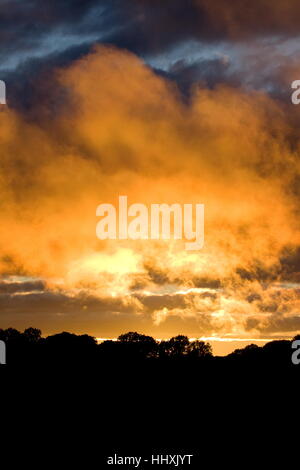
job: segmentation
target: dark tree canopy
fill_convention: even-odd
[[[137,342],[144,343],[149,343],[153,344],[156,343],[155,339],[149,336],[144,335],[136,332],[129,332],[124,334],[123,334],[118,337],[118,340],[121,342],[133,343]]]
[[[168,365],[172,363],[177,365],[181,364],[188,369],[188,364],[194,364],[199,363],[204,368],[206,363],[210,367],[224,367],[227,363],[237,367],[246,365],[265,368],[276,367],[295,367],[290,359],[296,347],[292,348],[292,341],[296,340],[300,340],[300,334],[291,341],[283,340],[272,341],[260,347],[255,344],[251,344],[241,349],[237,349],[227,356],[223,357],[213,356],[212,348],[209,343],[199,340],[190,341],[186,335],[178,335],[164,341],[156,341],[153,337],[136,332],[131,331],[120,335],[117,341],[107,340],[99,344],[94,337],[86,334],[78,335],[68,332],[64,332],[44,337],[40,329],[30,327],[21,332],[13,328],[0,329],[0,339],[6,343],[7,349],[7,363],[17,364],[22,363],[39,363],[96,364],[117,366],[119,364],[146,363]]]
[[[210,344],[203,341],[196,340],[194,341],[189,343],[188,348],[188,355],[191,357],[199,358],[212,357],[212,348]]]

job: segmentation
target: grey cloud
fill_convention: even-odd
[[[23,282],[0,282],[0,294],[4,294],[23,293],[35,291],[45,291],[46,287],[45,283],[42,281],[27,281]]]
[[[16,313],[51,314],[80,314],[84,311],[100,314],[123,313],[135,313],[135,308],[132,302],[125,302],[121,299],[107,298],[100,298],[83,292],[79,293],[75,296],[66,292],[54,291],[49,290],[44,292],[38,292],[25,294],[15,293],[14,295],[10,293],[0,293],[0,308],[3,314],[8,313],[12,314]]]

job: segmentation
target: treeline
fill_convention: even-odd
[[[173,361],[212,363],[218,361],[260,365],[268,363],[287,366],[293,366],[291,358],[293,352],[292,342],[300,336],[296,336],[292,341],[287,340],[270,342],[261,347],[251,344],[242,349],[237,349],[225,357],[214,357],[210,343],[202,341],[189,341],[187,336],[179,335],[168,340],[158,342],[154,338],[135,332],[130,332],[120,335],[117,341],[107,340],[99,344],[94,337],[85,334],[80,335],[64,332],[43,338],[41,330],[34,328],[28,328],[21,332],[13,328],[7,329],[0,329],[0,339],[5,342],[7,350],[7,364],[15,364],[47,362],[66,363],[98,363],[146,361],[158,362]]]
[[[0,329],[0,340],[4,341],[7,347],[7,363],[11,362],[16,363],[31,360],[35,362],[49,358],[57,359],[63,361],[109,360],[115,361],[178,358],[212,358],[212,349],[210,344],[202,341],[196,341],[190,342],[187,336],[179,335],[167,341],[158,342],[154,338],[135,332],[131,332],[120,335],[117,341],[107,340],[99,344],[94,337],[87,335],[78,335],[67,332],[52,335],[44,338],[40,329],[30,327],[21,332],[13,328],[9,328],[5,330]]]

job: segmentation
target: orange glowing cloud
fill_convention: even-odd
[[[211,90],[199,87],[195,89],[189,103],[183,100],[175,85],[164,78],[158,76],[138,58],[129,52],[107,47],[96,47],[94,51],[68,68],[56,72],[57,88],[65,90],[64,100],[55,116],[50,119],[41,107],[41,121],[26,122],[25,115],[8,109],[0,113],[0,137],[1,159],[0,178],[1,204],[0,267],[2,274],[19,274],[45,279],[50,290],[72,296],[93,295],[95,299],[118,299],[128,306],[129,301],[134,315],[147,317],[146,328],[150,331],[153,325],[161,325],[169,319],[194,319],[195,334],[234,333],[241,335],[249,328],[266,324],[263,305],[273,294],[266,284],[283,281],[282,253],[300,242],[299,217],[294,176],[299,174],[299,143],[281,105],[263,93],[243,91],[224,86]],[[203,251],[189,253],[184,250],[184,241],[118,240],[101,241],[96,238],[96,206],[103,202],[116,204],[119,194],[126,194],[130,203],[205,203],[205,245]],[[283,291],[278,305],[284,317],[295,312],[298,304],[297,291],[284,300]],[[95,308],[93,324],[99,331],[100,325],[96,317],[97,305],[89,300],[84,311]],[[191,291],[204,285],[205,292]],[[256,301],[248,301],[252,293]],[[292,135],[295,145],[289,144]]]

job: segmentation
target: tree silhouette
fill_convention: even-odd
[[[25,329],[23,333],[23,337],[29,341],[31,343],[36,343],[41,340],[42,334],[42,333],[40,329],[30,327],[30,328]]]
[[[140,334],[136,332],[127,332],[129,333],[121,334],[118,338],[118,340],[121,342],[128,342],[133,343],[137,342],[142,343],[156,343],[155,339],[153,337]]]
[[[262,349],[263,357],[265,361],[274,366],[287,365],[291,365],[291,342],[287,340],[276,340],[265,344]]]
[[[198,358],[205,358],[212,357],[212,348],[210,344],[203,341],[196,340],[194,341],[189,343],[187,350],[188,350],[188,355],[189,357]]]
[[[96,339],[88,335],[78,335],[67,332],[64,332],[47,337],[44,342],[44,353],[48,360],[59,362],[83,363],[84,362],[94,361],[96,356],[97,344]]]
[[[121,335],[116,341],[108,340],[98,345],[95,338],[86,334],[80,335],[64,332],[43,338],[41,330],[31,327],[21,332],[13,328],[0,329],[0,339],[7,344],[7,363],[16,364],[23,363],[28,364],[32,363],[45,364],[53,363],[80,364],[100,363],[101,365],[116,366],[120,364],[128,365],[136,361],[143,361],[150,364],[162,364],[162,371],[166,362],[177,364],[181,363],[188,372],[190,365],[193,369],[196,363],[204,367],[208,363],[210,368],[238,367],[234,370],[244,370],[245,366],[256,370],[258,367],[278,369],[278,367],[299,370],[292,364],[291,357],[293,352],[292,345],[293,340],[300,340],[300,334],[291,341],[285,340],[272,341],[261,347],[251,344],[241,349],[237,349],[226,357],[213,357],[211,345],[203,341],[197,340],[190,342],[187,336],[178,335],[166,341],[157,342],[153,337],[131,331]],[[183,361],[176,361],[183,358]]]
[[[160,357],[168,357],[177,358],[182,357],[187,354],[188,351],[189,341],[188,337],[183,335],[179,335],[175,337],[173,337],[167,341],[162,341],[159,348],[160,350]]]
[[[22,333],[21,333],[17,330],[13,328],[9,328],[5,330],[1,329],[0,332],[0,339],[6,342],[6,343],[10,343],[18,341],[22,338]]]
[[[157,356],[158,349],[158,345],[153,337],[137,333],[138,332],[129,332],[124,334],[123,334],[118,337],[118,341],[123,345],[122,349],[124,353],[131,356],[135,356],[138,358],[148,358]]]

